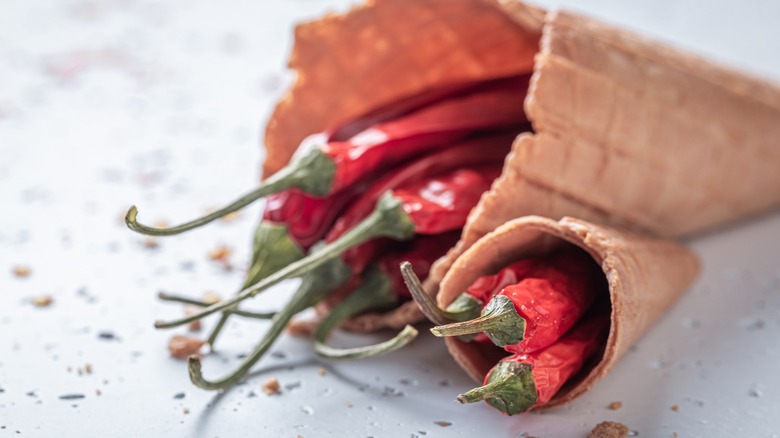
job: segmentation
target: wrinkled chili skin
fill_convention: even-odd
[[[524,338],[520,343],[504,346],[505,350],[511,353],[527,353],[547,347],[558,340],[581,318],[598,296],[607,290],[603,272],[588,254],[581,250],[572,248],[556,252],[547,256],[522,260],[513,264],[494,275],[480,278],[467,290],[469,294],[485,303],[495,295],[503,295],[511,300],[517,312],[525,321],[525,331]],[[486,337],[478,336],[476,340],[485,341]]]
[[[529,76],[525,75],[489,84],[473,93],[440,101],[406,115],[371,126],[344,141],[330,141],[320,149],[334,162],[336,171],[330,189],[332,193],[349,186],[376,172],[391,168],[420,155],[438,149],[447,148],[453,143],[477,133],[511,128],[519,132],[528,126],[522,103],[527,92]]]
[[[524,354],[517,354],[507,357],[502,361],[513,361],[530,365],[537,392],[537,401],[534,407],[542,406],[550,401],[553,397],[570,378],[578,373],[589,358],[601,349],[609,326],[609,319],[607,315],[599,315],[584,321],[573,328],[561,339],[544,349]],[[485,377],[484,383],[487,384],[489,375]]]

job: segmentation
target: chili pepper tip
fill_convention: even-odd
[[[468,335],[483,332],[499,347],[516,344],[524,339],[526,322],[518,313],[510,299],[502,295],[498,295],[491,299],[482,311],[481,316],[472,320],[442,325],[431,328],[431,332],[437,337]]]

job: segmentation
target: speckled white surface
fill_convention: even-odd
[[[150,324],[157,318],[179,316],[180,306],[160,303],[155,297],[158,289],[198,295],[209,290],[230,294],[240,283],[259,206],[248,209],[238,219],[164,241],[152,251],[122,225],[121,218],[128,205],[136,202],[147,220],[188,218],[231,198],[257,181],[262,152],[258,146],[261,127],[289,77],[284,68],[293,22],[343,8],[349,1],[270,1],[31,0],[0,2],[0,298],[0,436],[145,436],[401,437],[498,436],[582,437],[602,419],[620,420],[645,437],[780,436],[780,382],[776,370],[780,355],[780,216],[772,215],[691,242],[706,263],[702,279],[595,390],[567,408],[507,419],[480,405],[459,406],[453,397],[472,384],[449,360],[441,343],[425,335],[404,352],[383,358],[351,363],[325,363],[314,357],[307,342],[284,335],[248,382],[220,395],[197,390],[189,383],[183,363],[169,358],[164,346],[171,332],[155,331]],[[563,3],[780,81],[780,3],[756,0],[748,10],[741,1],[659,1],[642,3],[603,0]],[[263,324],[234,320],[222,341],[221,354],[210,356],[203,365],[209,376],[228,371],[264,331]],[[227,272],[206,258],[207,252],[224,243],[233,248],[234,271]],[[290,283],[258,299],[257,309],[273,309],[285,301]],[[268,375],[280,378],[283,394],[269,398],[259,388]],[[32,306],[31,297],[49,293],[55,302],[45,309]],[[33,275],[22,280],[10,274],[14,265],[29,265]],[[340,334],[338,342],[363,342],[379,339]],[[619,411],[605,407],[616,399],[624,403]],[[80,372],[90,363],[93,373]]]

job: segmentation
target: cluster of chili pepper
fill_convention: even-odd
[[[409,326],[390,341],[373,346],[342,350],[324,344],[331,330],[344,319],[364,311],[387,307],[410,297],[396,266],[400,260],[412,260],[425,271],[455,243],[470,211],[498,175],[515,134],[529,128],[521,104],[528,85],[528,76],[518,76],[489,82],[417,100],[418,108],[405,103],[403,115],[390,109],[381,113],[395,118],[379,120],[371,115],[322,135],[324,142],[306,142],[288,166],[267,179],[260,187],[212,214],[171,228],[153,228],[136,222],[137,210],[132,206],[125,219],[130,229],[152,235],[172,235],[196,228],[267,196],[265,212],[255,234],[252,262],[241,291],[231,299],[211,305],[177,297],[165,298],[204,305],[200,312],[174,321],[155,323],[158,328],[176,327],[222,311],[222,316],[208,340],[213,345],[227,318],[233,314],[271,319],[271,328],[237,370],[220,380],[208,381],[200,374],[200,358],[191,356],[189,367],[192,382],[205,389],[221,389],[238,382],[269,348],[295,314],[338,292],[347,296],[322,323],[315,335],[315,351],[328,358],[358,358],[385,353],[408,343],[417,333]],[[271,315],[240,311],[238,304],[287,278],[302,277],[301,285],[285,307]]]
[[[567,248],[543,257],[527,258],[514,263],[495,274],[479,278],[445,310],[440,309],[421,288],[410,264],[403,264],[402,271],[412,294],[428,318],[440,325],[430,329],[437,336],[460,336],[463,341],[490,342],[512,354],[500,362],[485,378],[485,385],[458,396],[458,400],[463,403],[485,400],[492,406],[509,415],[520,413],[548,402],[568,379],[577,373],[588,358],[596,353],[603,340],[604,328],[608,327],[608,318],[594,308],[594,302],[605,297],[606,281],[599,267],[588,254],[579,249]]]

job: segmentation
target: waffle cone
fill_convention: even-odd
[[[542,255],[566,245],[574,245],[588,252],[602,268],[608,282],[611,307],[611,326],[603,353],[574,380],[568,383],[545,407],[551,407],[566,403],[586,392],[615,365],[620,358],[691,284],[699,271],[698,260],[690,251],[675,243],[602,226],[567,217],[557,221],[537,216],[528,216],[510,221],[478,240],[457,259],[443,280],[437,299],[440,306],[445,307],[479,277],[492,274],[522,257]],[[446,338],[448,349],[459,364],[473,379],[481,383],[487,373],[504,353],[476,342],[464,343],[455,338]]]

